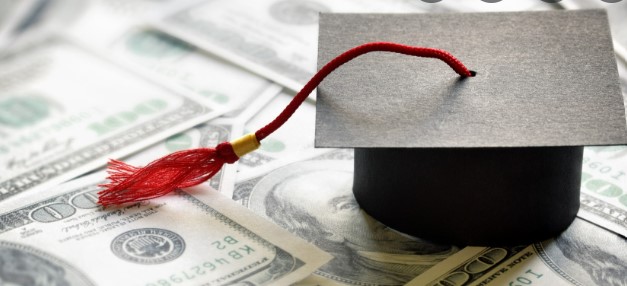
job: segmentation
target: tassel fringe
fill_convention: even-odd
[[[105,190],[98,192],[99,198],[98,203],[104,206],[136,202],[162,196],[176,189],[190,187],[201,183],[209,179],[221,170],[222,166],[226,163],[234,163],[238,158],[229,142],[223,142],[215,148],[201,148],[179,151],[158,159],[142,168],[132,166],[117,160],[110,160],[108,171],[110,182],[100,185]]]

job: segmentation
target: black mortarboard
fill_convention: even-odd
[[[578,210],[583,146],[626,144],[627,140],[625,114],[606,13],[601,10],[583,11],[441,14],[322,14],[320,18],[319,57],[320,66],[347,49],[367,42],[384,41],[443,49],[451,53],[478,74],[471,78],[461,78],[441,61],[387,53],[369,53],[346,64],[329,76],[318,88],[316,130],[316,147],[355,147],[354,195],[365,211],[387,225],[405,233],[439,241],[465,245],[506,244],[528,243],[557,235],[572,222]]]

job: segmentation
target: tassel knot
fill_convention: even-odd
[[[222,142],[216,146],[216,157],[220,158],[226,163],[231,164],[237,161],[239,158],[235,153],[233,147],[230,142]]]

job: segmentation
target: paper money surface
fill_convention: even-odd
[[[316,69],[318,13],[363,12],[397,12],[401,13],[414,12],[422,12],[426,8],[437,10],[437,6],[418,1],[390,1],[354,0],[344,1],[322,0],[311,1],[267,0],[248,1],[242,0],[214,0],[197,3],[172,14],[156,24],[159,28],[224,58],[236,64],[272,80],[294,91],[298,91],[309,79]]]
[[[256,214],[273,222],[333,255],[335,258],[315,272],[316,277],[307,279],[302,285],[311,285],[311,281],[332,281],[321,285],[331,285],[335,283],[350,285],[402,285],[457,251],[457,247],[432,243],[397,232],[375,220],[360,209],[352,193],[352,151],[344,150],[336,150],[306,161],[297,162],[276,169],[264,175],[236,183],[233,199],[246,206]]]
[[[580,210],[578,216],[623,236],[627,238],[627,147],[623,146],[610,146],[606,147],[588,147],[584,149],[584,155],[582,172],[581,199]]]
[[[290,162],[301,160],[305,157],[311,157],[329,150],[314,148],[315,112],[315,103],[306,100],[299,108],[297,112],[279,129],[270,136],[262,141],[259,149],[239,159],[238,170],[238,180],[246,179],[260,174],[272,169]],[[244,133],[249,133],[254,132],[267,124],[277,116],[289,103],[294,96],[287,93],[280,93],[268,102],[265,106],[261,107],[255,115],[245,123]]]
[[[115,42],[111,48],[113,57],[120,61],[133,64],[148,73],[155,76],[155,80],[169,82],[196,95],[196,99],[209,106],[231,110],[241,110],[257,96],[265,92],[271,92],[278,93],[281,89],[267,80],[214,57],[185,42],[163,33],[155,30],[137,29],[128,32]],[[232,112],[225,115],[232,117],[238,116],[238,112]]]
[[[261,218],[209,188],[204,187],[178,191],[166,197],[123,207],[102,209],[96,202],[97,184],[101,183],[103,174],[97,173],[51,189],[44,196],[38,195],[6,207],[0,217],[0,281],[5,285],[231,285],[287,285],[305,277],[330,259],[329,255]]]
[[[93,0],[82,2],[87,2],[85,9],[78,18],[74,24],[69,27],[64,32],[69,35],[76,38],[85,43],[102,48],[108,48],[117,39],[132,30],[137,29],[145,24],[148,18],[160,13],[164,13],[180,5],[181,1],[169,0],[161,0],[157,1],[149,0],[135,0],[131,1],[123,0]]]
[[[457,253],[431,269],[408,284],[424,286],[455,285],[545,285],[549,286],[570,285],[603,285],[622,286],[627,285],[626,272],[627,274],[627,241],[622,237],[583,220],[577,218],[570,227],[557,238],[527,246],[513,247],[468,247]]]
[[[30,50],[0,62],[0,187],[0,202],[8,197],[26,190],[41,190],[91,170],[104,164],[108,158],[116,158],[130,153],[173,134],[217,116],[222,112],[154,84],[66,41],[60,40]]]

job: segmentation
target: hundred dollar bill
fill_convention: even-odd
[[[314,156],[326,151],[323,149],[314,149],[315,102],[305,101],[298,110],[282,127],[262,141],[260,148],[255,151],[240,158],[238,168],[238,180],[246,179],[260,174],[277,167],[293,161],[300,160],[304,157],[309,156]],[[253,132],[269,123],[281,113],[294,96],[286,93],[280,93],[259,110],[255,115],[246,122],[245,126],[244,133],[248,133]]]
[[[158,31],[144,27],[148,15],[159,14],[181,4],[170,0],[157,2],[144,0],[132,1],[104,0],[91,2],[85,14],[66,34],[78,42],[104,54],[108,55],[126,68],[133,70],[156,82],[167,83],[177,88],[186,95],[214,108],[222,108],[230,111],[227,116],[236,117],[243,107],[259,95],[266,92],[278,93],[281,89],[278,85],[215,57],[185,42]]]
[[[214,0],[196,3],[172,14],[155,23],[159,28],[196,45],[230,61],[272,80],[294,91],[298,91],[313,74],[316,69],[318,12],[420,12],[427,8],[435,11],[439,7],[419,1],[392,1],[354,0],[344,1],[322,0],[258,0],[253,2],[242,0]]]
[[[64,40],[59,40],[26,51],[0,62],[0,201],[25,190],[40,191],[105,164],[108,158],[118,158],[217,116],[225,111],[208,107],[199,102],[152,83],[100,57]]]
[[[510,286],[539,285],[555,286],[564,285],[601,285],[622,286],[627,285],[626,272],[627,274],[627,241],[615,233],[607,231],[584,220],[576,219],[570,227],[557,238],[533,244],[528,246],[512,247],[468,247],[460,251],[413,280],[408,285],[432,286],[449,285],[506,285]]]
[[[627,238],[627,188],[627,147],[623,146],[610,146],[606,147],[585,147],[584,154],[582,174],[580,209],[578,216],[623,236]]]
[[[277,94],[282,88],[260,77],[208,54],[187,43],[161,32],[154,30],[139,29],[130,31],[113,43],[111,48],[113,57],[121,61],[134,64],[142,70],[155,76],[155,80],[170,82],[196,95],[198,99],[207,105],[232,110],[226,116],[235,117],[252,101],[259,95],[265,92]]]
[[[208,187],[193,188],[164,197],[122,207],[102,209],[96,202],[97,185],[102,182],[103,174],[97,173],[50,189],[45,196],[38,195],[10,205],[2,204],[4,213],[0,215],[0,281],[4,285],[131,285],[159,286],[168,285],[288,285],[306,276],[331,258],[326,253],[259,217]]]
[[[353,154],[348,150],[333,150],[310,160],[293,163],[276,169],[258,177],[236,183],[233,199],[247,207],[260,216],[270,220],[292,233],[314,244],[334,256],[334,259],[316,271],[314,276],[301,283],[310,286],[312,279],[323,285],[343,284],[348,285],[402,285],[457,251],[457,247],[432,243],[394,231],[369,216],[360,208],[352,194]],[[327,280],[331,283],[321,282]]]
[[[69,27],[64,32],[68,35],[90,45],[102,48],[109,47],[113,41],[120,38],[123,34],[144,24],[146,20],[154,15],[164,13],[179,6],[176,2],[181,2],[181,0],[176,1],[172,0],[161,0],[157,1],[149,0],[135,0],[131,1],[123,0],[94,0],[90,1],[80,1],[87,2],[86,7],[74,24]]]

